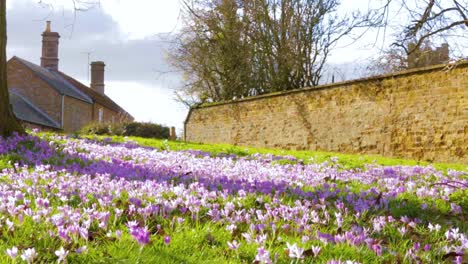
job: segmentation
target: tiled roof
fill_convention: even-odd
[[[61,73],[47,69],[15,56],[11,59],[15,59],[30,69],[37,76],[47,83],[58,92],[62,95],[66,95],[85,102],[92,104],[93,102],[92,98],[75,87],[66,80],[63,77]]]
[[[98,92],[94,90],[83,84],[77,80],[69,76],[62,72],[58,73],[65,79],[69,82],[75,87],[93,99],[94,102],[99,104],[103,106],[116,112],[124,114],[131,118],[134,118],[122,108],[110,98],[106,95]]]
[[[61,129],[61,126],[48,115],[24,97],[17,93],[14,88],[9,89],[9,94],[10,102],[12,105],[13,111],[16,117],[21,120],[40,125],[58,129]]]

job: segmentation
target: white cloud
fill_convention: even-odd
[[[177,27],[179,12],[179,0],[174,0],[102,0],[101,5],[105,13],[109,14],[116,22],[117,20],[123,33],[130,39],[139,39],[159,33],[164,33],[172,31]]]
[[[112,98],[135,117],[137,121],[151,122],[163,124],[169,126],[173,126],[181,129],[188,110],[180,104],[174,101],[174,95],[172,91],[158,86],[154,87],[136,82],[110,82],[106,82],[106,94]]]

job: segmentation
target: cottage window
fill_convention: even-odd
[[[98,118],[98,122],[101,123],[103,122],[103,108],[101,108],[99,109]]]

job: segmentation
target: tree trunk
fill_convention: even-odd
[[[0,0],[0,136],[10,136],[13,132],[24,133],[24,130],[14,115],[10,103],[8,90],[7,83],[7,75],[6,52],[7,35],[6,33],[7,29],[6,22],[6,0]]]

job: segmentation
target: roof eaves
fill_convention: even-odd
[[[36,106],[30,101],[19,93],[18,93],[16,88],[10,88],[10,93],[12,93],[20,98],[30,107],[35,111],[40,114],[43,118],[47,119],[53,126],[52,125],[53,128],[62,129],[61,125],[53,119],[46,113]],[[50,126],[50,124],[48,124],[40,123],[40,125]]]

